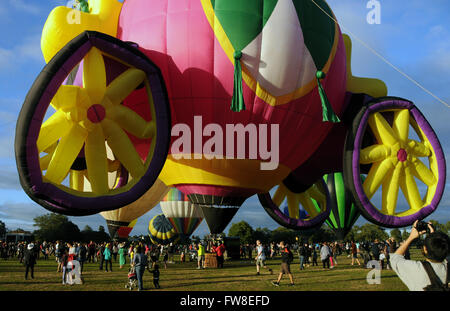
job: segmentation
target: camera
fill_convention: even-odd
[[[415,227],[418,232],[427,231],[425,232],[430,233],[430,230],[428,226],[428,223],[427,223],[423,221],[419,221],[416,225],[416,227]]]

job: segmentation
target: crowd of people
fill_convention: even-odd
[[[131,243],[114,241],[99,243],[92,242],[84,243],[77,242],[73,243],[60,241],[52,242],[43,241],[10,243],[0,242],[0,256],[3,260],[16,259],[25,266],[25,279],[34,278],[34,266],[38,259],[47,260],[54,256],[56,263],[56,271],[62,274],[62,284],[67,284],[69,272],[75,267],[67,265],[75,260],[79,266],[79,274],[82,275],[85,263],[98,263],[98,269],[107,272],[113,272],[113,262],[119,265],[119,269],[126,267],[136,275],[139,290],[143,290],[143,271],[148,270],[153,277],[154,288],[160,288],[159,281],[160,276],[159,263],[167,270],[167,264],[176,262],[173,257],[177,254],[180,262],[197,261],[197,269],[205,269],[205,253],[216,253],[217,268],[223,268],[226,248],[222,240],[211,240],[182,245],[157,245],[141,241]],[[413,228],[410,238],[400,243],[391,237],[385,241],[380,240],[357,242],[353,241],[345,242],[329,242],[317,243],[299,242],[289,245],[283,241],[265,245],[258,239],[255,244],[241,245],[240,252],[241,258],[256,262],[256,274],[260,275],[263,269],[273,275],[273,271],[267,264],[267,260],[281,257],[281,264],[277,280],[271,283],[278,287],[283,275],[287,275],[292,286],[294,282],[291,270],[295,252],[298,256],[298,270],[304,270],[309,267],[319,266],[318,259],[322,262],[322,269],[334,269],[343,255],[351,259],[350,265],[362,266],[369,269],[376,267],[380,269],[393,269],[411,290],[420,290],[426,282],[424,271],[429,273],[430,269],[426,264],[419,264],[415,261],[410,260],[409,248],[412,241],[423,233]],[[448,235],[441,236],[430,227],[422,252],[426,258],[431,257],[430,261],[433,269],[438,271],[438,275],[444,285],[448,250]],[[404,271],[414,271],[422,276],[419,283]]]

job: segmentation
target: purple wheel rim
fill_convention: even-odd
[[[365,214],[369,216],[370,220],[387,227],[402,227],[411,225],[416,220],[425,218],[436,210],[444,192],[446,176],[446,167],[445,158],[442,148],[434,131],[421,112],[411,102],[400,99],[387,99],[368,106],[360,120],[353,145],[352,162],[352,182],[356,190],[357,198],[363,207]],[[413,214],[402,217],[398,216],[382,214],[370,201],[363,190],[363,186],[360,180],[360,150],[370,114],[380,111],[393,108],[408,109],[415,120],[431,144],[437,160],[438,170],[438,183],[431,203]]]
[[[263,207],[268,214],[273,219],[278,223],[283,226],[295,230],[304,230],[312,228],[319,226],[325,222],[329,215],[331,211],[330,197],[327,186],[323,180],[324,179],[320,179],[321,184],[326,196],[326,210],[315,217],[308,220],[306,220],[291,218],[282,212],[279,207],[273,201],[271,197],[270,193],[258,194],[258,197]]]

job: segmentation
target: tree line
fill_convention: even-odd
[[[298,242],[302,242],[315,243],[337,241],[339,240],[334,232],[325,224],[318,228],[299,231],[294,230],[283,227],[279,227],[273,231],[266,228],[259,228],[253,229],[250,224],[244,221],[240,221],[231,225],[227,236],[239,236],[242,244],[254,244],[256,240],[260,240],[262,243],[267,244],[271,242],[275,242],[284,241],[291,244]],[[368,223],[361,226],[354,226],[346,236],[343,242],[358,241],[373,241],[376,239],[384,241],[390,237],[394,237],[398,241],[404,240],[408,237],[410,232],[405,228],[400,228],[391,229],[389,233],[386,229],[371,223]],[[450,230],[450,220],[446,224],[442,224],[434,220],[430,220],[436,230],[441,231],[447,234]]]
[[[80,230],[78,226],[69,220],[67,216],[55,213],[50,213],[33,218],[34,226],[38,228],[32,232],[34,240],[41,241],[58,241],[56,240],[66,241],[89,242],[89,241],[100,242],[110,241],[110,235],[105,232],[105,228],[103,226],[99,226],[98,231],[94,231],[90,226],[86,225],[83,230]],[[4,236],[8,231],[4,223],[0,220],[0,236]],[[18,229],[14,231],[22,231],[24,230]]]

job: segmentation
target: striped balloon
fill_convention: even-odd
[[[334,231],[338,239],[343,240],[349,232],[360,215],[359,210],[352,201],[350,193],[346,191],[343,178],[343,174],[339,172],[330,174],[324,176],[324,179],[327,184],[330,195],[331,208],[331,212],[326,221],[327,225]]]
[[[159,244],[166,245],[179,240],[179,236],[171,224],[163,214],[159,214],[151,219],[149,223],[148,232],[150,238],[154,244]]]
[[[203,216],[202,209],[196,204],[191,203],[186,194],[175,188],[171,188],[167,194],[160,203],[161,208],[164,214],[180,237],[183,240],[187,239],[197,228],[203,220]]]

